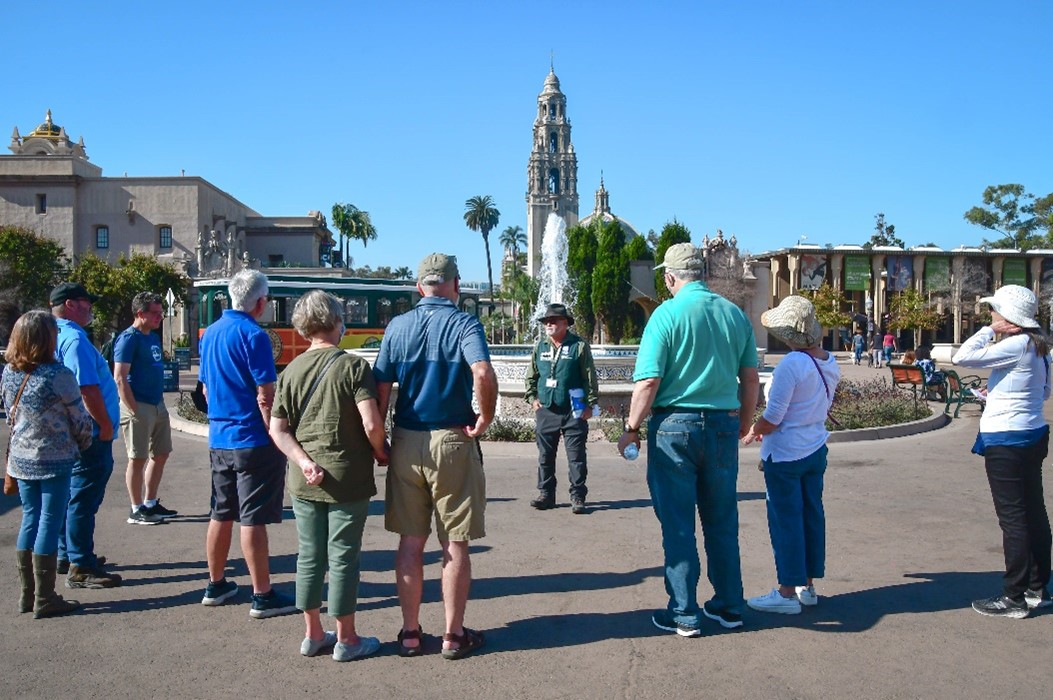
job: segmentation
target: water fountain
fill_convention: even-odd
[[[568,287],[567,263],[568,257],[568,244],[565,219],[552,211],[548,216],[543,234],[541,248],[542,259],[538,274],[539,286],[539,294],[534,312],[530,317],[535,323],[550,303],[561,303],[573,307],[574,291]]]

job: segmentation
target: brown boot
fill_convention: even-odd
[[[19,604],[19,613],[33,612],[34,606],[35,583],[32,554],[31,550],[16,550],[16,559],[21,585],[21,590]]]
[[[67,588],[85,588],[98,589],[115,587],[120,585],[122,580],[121,575],[108,573],[97,566],[93,569],[71,564],[65,584]]]
[[[76,601],[65,601],[60,594],[55,593],[55,586],[57,571],[57,554],[41,555],[33,554],[33,564],[35,579],[35,599],[34,618],[38,619],[53,616],[65,614],[77,609],[81,605]]]

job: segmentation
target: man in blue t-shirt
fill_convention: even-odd
[[[270,337],[257,323],[269,304],[267,277],[258,271],[247,269],[235,274],[228,286],[231,308],[224,311],[222,317],[206,329],[200,341],[200,377],[208,402],[209,440],[212,488],[212,506],[206,541],[209,580],[202,602],[206,606],[219,606],[238,593],[238,584],[225,578],[234,521],[240,522],[240,540],[253,587],[250,617],[265,618],[296,612],[294,600],[272,589],[269,568],[269,547],[266,525],[281,523],[287,458],[271,441],[268,431],[277,375]]]
[[[112,443],[119,412],[117,391],[107,363],[83,330],[93,322],[92,304],[100,297],[91,294],[79,283],[67,282],[58,285],[51,291],[49,299],[59,330],[56,348],[56,359],[70,369],[77,379],[84,404],[94,423],[92,444],[81,455],[73,470],[70,488],[70,500],[60,532],[56,569],[59,574],[68,571],[66,585],[70,588],[106,588],[120,585],[122,578],[101,568],[106,558],[96,556],[94,538],[96,515],[103,501],[106,485],[113,471]]]
[[[484,536],[485,482],[479,439],[493,419],[496,404],[497,382],[480,320],[457,309],[460,286],[455,258],[437,253],[427,256],[419,267],[417,289],[423,297],[414,310],[394,318],[386,329],[374,370],[381,415],[386,415],[393,383],[399,384],[386,485],[385,528],[400,535],[396,566],[396,583],[403,614],[403,627],[398,636],[401,656],[421,655],[420,605],[423,580],[423,552],[434,518],[445,559],[442,574],[447,614],[442,656],[453,659],[462,658],[483,645],[483,635],[462,625],[470,582],[469,541]],[[480,408],[478,416],[472,408],[473,388]]]
[[[175,516],[177,512],[162,506],[158,498],[158,491],[164,468],[172,448],[170,420],[163,398],[163,356],[160,338],[154,334],[163,321],[163,309],[160,295],[142,291],[132,299],[133,324],[116,338],[114,345],[114,376],[121,401],[120,423],[128,456],[126,480],[131,506],[128,524],[152,525],[163,522],[165,518]]]

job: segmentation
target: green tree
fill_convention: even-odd
[[[592,300],[593,280],[593,271],[596,265],[597,253],[597,241],[596,222],[588,226],[574,226],[567,230],[568,244],[567,272],[570,283],[574,290],[573,313],[576,323],[576,333],[587,340],[592,339],[596,321]]]
[[[341,234],[343,247],[342,260],[343,267],[349,268],[351,261],[349,254],[349,240],[360,240],[365,247],[369,241],[377,240],[377,231],[372,223],[369,213],[351,204],[335,203],[332,209],[332,216],[333,224]]]
[[[918,291],[912,287],[893,296],[889,303],[890,327],[902,330],[911,328],[914,332],[914,342],[916,348],[920,344],[922,331],[934,331],[942,324],[942,314],[938,313],[934,304]]]
[[[848,303],[841,291],[836,289],[829,284],[824,284],[814,290],[801,290],[802,294],[811,300],[816,310],[816,317],[823,329],[833,329],[850,326],[851,316],[846,310]]]
[[[658,237],[658,241],[655,247],[655,260],[660,264],[664,259],[666,250],[671,246],[678,243],[691,243],[691,235],[689,229],[674,218],[673,221],[666,223]],[[658,301],[663,301],[671,297],[664,283],[664,270],[657,270],[655,274],[655,285]]]
[[[1013,248],[1024,250],[1047,245],[1053,214],[1050,210],[1053,203],[1053,193],[1037,200],[1022,184],[1001,184],[985,188],[982,197],[984,207],[974,206],[964,213],[964,219],[974,225],[998,233],[1001,237],[993,241],[984,240],[985,244],[997,248]],[[1047,234],[1045,238],[1036,232],[1046,229]]]
[[[411,268],[406,266],[402,266],[394,269],[394,274],[396,279],[404,280],[408,280],[412,278],[413,274]]]
[[[512,279],[517,277],[519,272],[519,257],[520,248],[527,246],[527,239],[526,235],[521,226],[508,226],[500,235],[499,241],[505,251],[511,251],[511,261],[510,270]]]
[[[629,277],[628,260],[625,254],[625,236],[618,222],[601,222],[597,242],[596,263],[592,275],[592,304],[597,320],[605,332],[607,342],[618,344],[624,334],[625,321],[628,315]]]
[[[868,250],[876,246],[898,246],[902,248],[906,247],[903,241],[895,235],[895,226],[886,222],[884,213],[879,213],[875,215],[875,231],[871,238],[863,247]]]
[[[35,307],[47,307],[49,291],[62,279],[69,262],[63,247],[53,240],[26,228],[0,225],[0,294],[7,302],[16,306],[20,312]]]
[[[172,264],[158,262],[155,257],[144,254],[134,254],[129,258],[122,253],[113,265],[93,254],[89,253],[77,259],[70,273],[70,279],[81,283],[91,292],[101,297],[94,305],[95,322],[92,327],[97,331],[119,330],[131,325],[133,318],[131,311],[131,299],[140,292],[153,292],[165,297],[169,289],[173,290],[177,305],[185,306],[189,298],[190,279]],[[103,341],[103,336],[96,336],[96,340]]]
[[[464,214],[464,220],[468,228],[481,234],[483,239],[486,257],[488,280],[490,288],[490,313],[494,313],[494,289],[492,271],[492,264],[489,245],[489,234],[498,225],[500,213],[494,205],[492,198],[488,195],[470,197],[465,203],[466,210]]]

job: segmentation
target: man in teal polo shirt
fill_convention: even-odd
[[[749,430],[756,407],[759,385],[755,340],[750,321],[737,306],[709,290],[703,282],[704,259],[692,244],[683,243],[670,246],[659,269],[664,269],[664,281],[673,297],[657,308],[644,329],[634,374],[635,384],[626,428],[617,445],[621,453],[631,442],[639,446],[639,428],[649,413],[647,479],[655,513],[661,524],[665,562],[665,583],[670,598],[666,609],[655,612],[651,619],[658,628],[687,637],[700,636],[699,613],[729,628],[740,627],[743,598],[739,552],[737,499],[738,439]],[[707,560],[707,574],[715,595],[700,608],[696,601],[700,569],[694,522],[696,509],[700,517]]]

